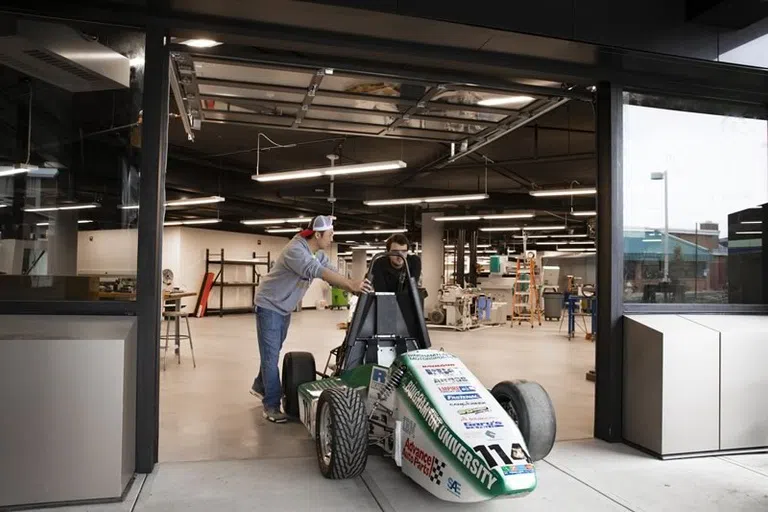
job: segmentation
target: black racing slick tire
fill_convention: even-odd
[[[290,352],[284,355],[282,372],[283,404],[284,410],[287,415],[295,418],[299,418],[299,403],[298,389],[300,385],[316,380],[316,367],[314,357],[310,352]]]
[[[544,459],[551,451],[555,443],[556,431],[556,414],[550,398],[545,389],[537,383],[519,380],[521,381],[503,381],[494,386],[491,393],[516,423],[529,450],[529,455],[534,462]]]
[[[319,468],[323,476],[330,479],[350,479],[361,475],[366,466],[368,453],[368,421],[364,402],[359,392],[347,387],[325,389],[320,396],[317,407],[315,443]]]

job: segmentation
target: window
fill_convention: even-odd
[[[142,101],[144,34],[101,26],[89,27],[9,17],[0,19],[14,33],[5,41],[0,62],[0,301],[72,300],[76,301],[135,300],[140,150],[140,113]]]
[[[728,106],[626,93],[623,113],[624,245],[624,299],[626,303],[704,303],[763,304],[763,273],[766,269],[763,249],[764,207],[768,202],[768,125],[762,107]]]

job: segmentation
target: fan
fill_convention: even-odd
[[[162,278],[163,284],[170,287],[173,283],[174,275],[171,269],[163,269],[162,274]]]

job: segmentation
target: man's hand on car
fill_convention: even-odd
[[[374,290],[369,280],[367,278],[362,280],[355,280],[351,282],[350,292],[357,294],[366,293],[372,293]]]

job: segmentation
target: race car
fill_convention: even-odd
[[[409,286],[406,294],[374,292],[360,297],[342,345],[331,351],[323,372],[317,372],[314,357],[309,352],[289,352],[283,360],[283,403],[286,413],[300,420],[314,439],[320,472],[329,479],[355,478],[365,470],[370,447],[377,447],[409,477],[430,493],[443,500],[465,503],[478,502],[500,497],[525,496],[537,487],[536,462],[547,456],[553,447],[556,433],[556,419],[551,400],[545,390],[537,383],[518,380],[500,382],[490,390],[454,355],[432,348],[415,282],[405,263]],[[398,254],[380,253],[373,258],[370,269],[378,258]]]

